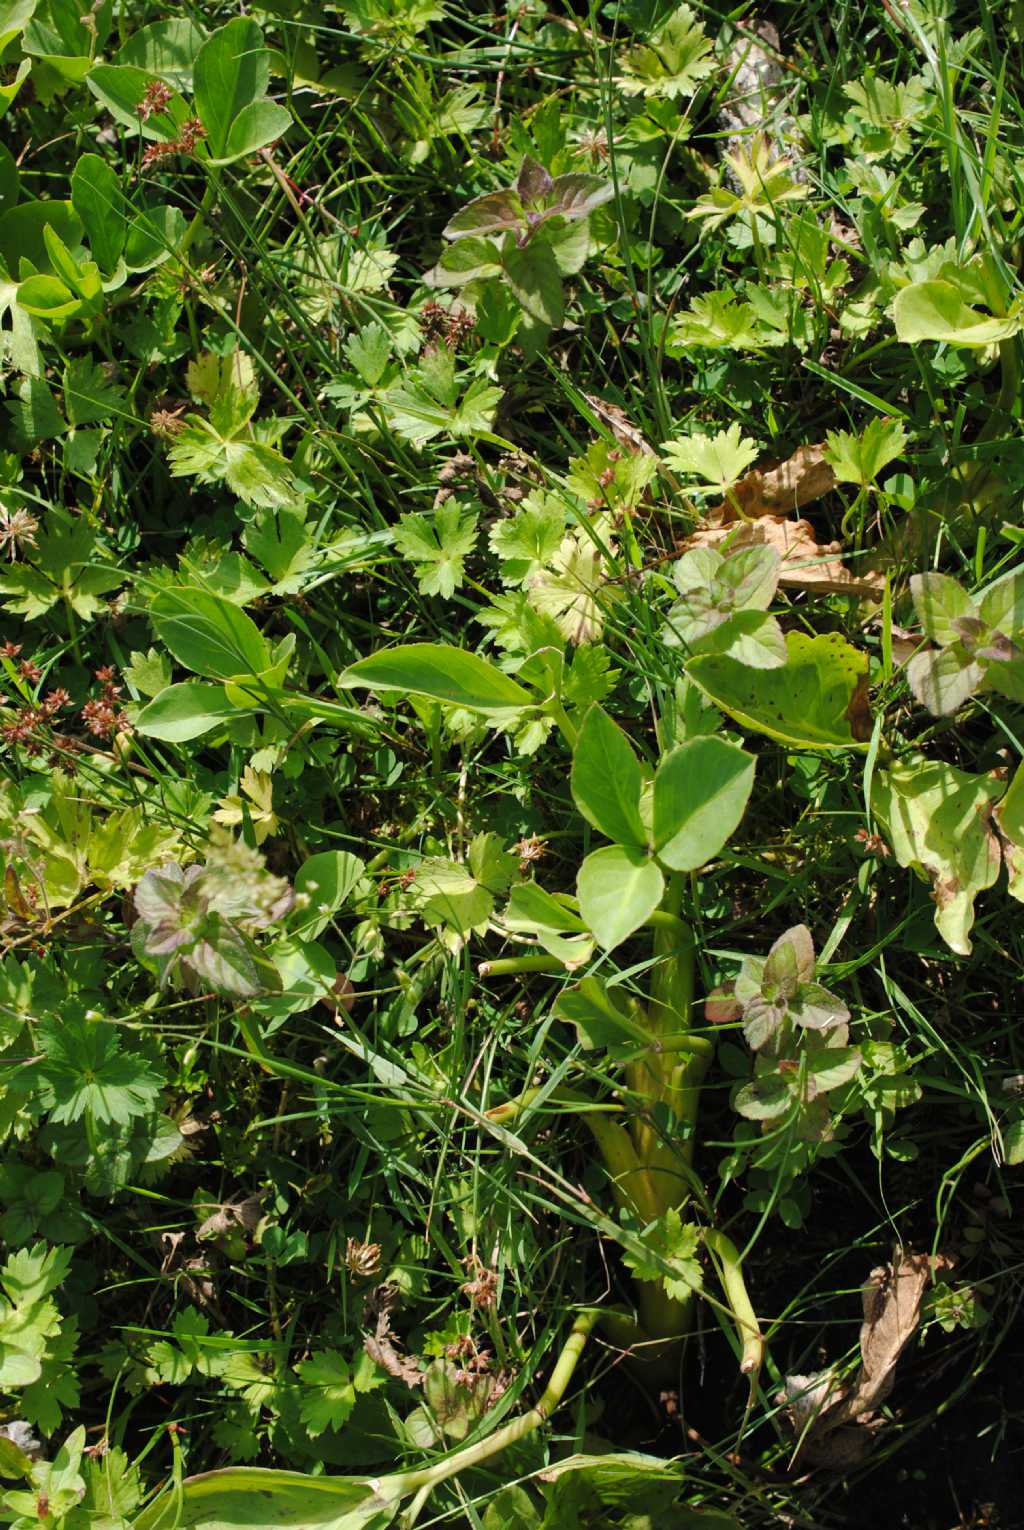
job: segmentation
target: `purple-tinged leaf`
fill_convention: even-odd
[[[556,213],[571,221],[583,218],[614,197],[614,187],[611,182],[595,175],[579,172],[575,172],[556,177],[551,190],[551,203],[547,210],[547,216]]]
[[[794,999],[789,1006],[789,1015],[795,1023],[809,1029],[821,1031],[849,1021],[851,1012],[840,999],[815,981],[801,985]]]
[[[516,191],[520,200],[524,207],[543,208],[552,195],[554,183],[548,171],[528,155],[522,161],[516,185]]]
[[[523,206],[514,190],[508,189],[496,192],[487,193],[471,201],[453,216],[443,231],[443,236],[450,240],[457,240],[468,236],[519,231],[525,227],[525,216]]]
[[[784,1004],[773,1003],[758,996],[752,999],[745,1007],[743,1013],[743,1032],[748,1045],[755,1051],[763,1047],[774,1037],[786,1015],[786,1008]]]

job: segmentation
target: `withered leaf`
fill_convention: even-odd
[[[932,1276],[950,1263],[942,1255],[935,1259],[926,1254],[904,1253],[895,1261],[872,1271],[862,1290],[863,1318],[860,1335],[861,1364],[852,1379],[841,1381],[834,1368],[808,1376],[790,1375],[779,1396],[797,1443],[797,1457],[806,1464],[842,1469],[862,1458],[882,1421],[875,1412],[892,1390],[897,1362],[919,1325],[922,1297]]]
[[[256,1230],[262,1213],[262,1195],[258,1193],[239,1201],[222,1203],[197,1227],[196,1236],[200,1241],[211,1240],[238,1229],[250,1235]]]

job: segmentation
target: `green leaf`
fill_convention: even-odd
[[[593,852],[585,858],[578,873],[577,887],[581,916],[603,949],[611,950],[627,938],[646,921],[659,905],[664,892],[664,879],[657,865],[638,851],[624,846],[614,845]]]
[[[302,1384],[300,1416],[310,1435],[315,1437],[328,1429],[339,1429],[346,1421],[355,1405],[356,1393],[348,1364],[342,1355],[333,1350],[315,1352],[295,1368]]]
[[[1016,316],[992,317],[966,304],[959,288],[950,281],[937,279],[913,284],[900,290],[894,301],[893,314],[897,336],[900,341],[912,344],[930,340],[976,348],[985,347],[1014,336],[1021,331],[1021,319]]]
[[[639,1237],[647,1252],[646,1257],[631,1250],[623,1250],[623,1262],[631,1269],[638,1280],[660,1283],[668,1295],[677,1301],[685,1302],[693,1293],[702,1290],[703,1276],[697,1252],[700,1244],[700,1231],[695,1225],[683,1222],[679,1211],[672,1207],[643,1229]]]
[[[612,991],[596,976],[587,976],[572,988],[564,989],[555,1002],[552,1014],[576,1026],[581,1045],[586,1049],[620,1047],[624,1044],[650,1044],[650,1034],[631,1017],[626,999],[620,992]]]
[[[226,144],[222,155],[211,160],[213,165],[224,165],[255,152],[283,136],[292,123],[291,115],[285,107],[267,100],[253,102],[242,110],[231,123]]]
[[[754,781],[755,759],[739,746],[711,735],[687,741],[660,761],[654,782],[653,829],[655,850],[660,860],[674,871],[697,870],[721,851],[742,819]]]
[[[295,893],[309,899],[308,906],[294,914],[290,927],[305,940],[315,940],[329,924],[333,915],[359,886],[365,871],[364,862],[349,852],[324,851],[307,858],[297,872],[293,883]]]
[[[664,96],[670,99],[693,95],[700,84],[716,67],[712,46],[695,14],[687,4],[680,5],[651,37],[649,43],[628,49],[622,59],[622,73],[617,82],[626,95]]]
[[[666,462],[673,470],[699,478],[722,494],[733,484],[740,479],[759,454],[759,448],[754,441],[741,435],[741,426],[735,423],[726,430],[710,436],[701,433],[672,439],[663,448]]]
[[[938,761],[914,754],[875,774],[870,803],[900,865],[912,869],[931,886],[936,908],[934,925],[951,950],[965,956],[971,953],[970,931],[974,921],[974,901],[978,893],[996,882],[1000,866],[1000,848],[988,822],[988,814],[1003,792],[1003,785],[987,775],[971,775]]]
[[[133,725],[140,734],[173,743],[181,743],[204,735],[241,714],[240,710],[227,696],[223,687],[199,682],[186,682],[165,687],[138,713]]]
[[[151,140],[168,141],[177,138],[180,128],[192,114],[180,94],[174,91],[165,111],[152,114],[146,121],[142,120],[139,110],[148,89],[159,77],[147,69],[127,64],[99,63],[91,69],[86,79],[88,89],[120,125]]]
[[[863,488],[876,483],[881,472],[890,463],[903,455],[908,438],[902,422],[895,419],[873,418],[860,436],[843,432],[828,432],[826,438],[827,444],[824,456],[840,481],[852,483]]]
[[[474,199],[457,212],[450,220],[443,231],[443,237],[453,241],[462,241],[471,236],[482,236],[516,231],[525,224],[525,213],[519,198],[512,188],[488,193]]]
[[[252,150],[244,146],[236,152],[232,146],[236,128],[242,141],[248,138],[247,116],[250,108],[265,96],[269,79],[270,51],[264,47],[262,34],[256,22],[239,16],[212,33],[196,55],[192,69],[196,109],[206,131],[209,151],[214,163],[224,163]],[[269,137],[277,137],[284,128],[278,127]]]
[[[638,848],[646,846],[647,836],[639,811],[643,779],[639,763],[625,734],[596,703],[588,709],[574,748],[571,781],[572,795],[578,809],[591,825],[614,841]]]
[[[345,356],[368,388],[373,388],[381,381],[389,360],[392,346],[392,338],[386,327],[377,320],[365,325],[349,337],[344,346]]]
[[[63,379],[64,402],[68,420],[75,427],[108,419],[111,415],[127,413],[127,397],[123,389],[111,383],[104,371],[87,356],[70,361],[65,368]]]
[[[925,651],[912,656],[906,666],[907,679],[914,697],[935,716],[951,715],[980,688],[986,677],[986,669],[959,643],[954,643],[944,649]]]
[[[411,895],[427,923],[433,925],[444,925],[462,937],[484,929],[494,908],[494,896],[465,865],[439,857],[430,857],[423,860],[417,868]]]
[[[271,667],[271,656],[264,638],[252,620],[231,601],[198,589],[180,587],[160,591],[150,605],[150,616],[159,638],[181,664],[196,673],[219,679],[262,675]]]
[[[490,547],[502,561],[501,576],[503,583],[525,585],[532,576],[552,560],[558,552],[564,535],[565,509],[554,495],[531,494],[513,518],[495,522],[489,534]]]
[[[977,621],[980,615],[977,603],[956,580],[935,571],[911,576],[910,587],[916,613],[925,636],[943,646],[956,642],[962,635],[961,621],[965,618]]]
[[[988,628],[998,630],[1008,635],[1017,635],[1024,627],[1024,569],[1018,568],[1010,571],[989,585],[979,596],[980,618]]]
[[[130,65],[157,76],[179,90],[191,90],[194,60],[208,35],[190,17],[170,16],[164,19],[139,28],[123,43],[115,56],[117,65]]]
[[[73,249],[79,245],[84,231],[82,221],[70,201],[34,201],[10,208],[0,216],[0,256],[11,273],[17,272],[22,258],[29,260],[36,270],[44,273],[51,270],[51,262],[45,239],[47,227],[59,235],[64,245]]]
[[[85,228],[93,257],[103,272],[113,273],[124,248],[127,226],[124,210],[126,201],[119,176],[107,162],[95,154],[84,154],[77,160],[71,179],[71,201]]]
[[[367,657],[350,666],[338,679],[342,687],[404,692],[484,713],[524,708],[533,704],[534,698],[513,680],[486,660],[470,652],[443,645],[422,643],[399,646]]]
[[[127,228],[124,250],[125,269],[134,273],[140,273],[154,268],[175,254],[180,247],[186,230],[186,220],[180,209],[167,204],[161,204],[138,211]]]
[[[699,655],[690,661],[685,671],[707,697],[740,724],[796,748],[835,750],[866,747],[871,730],[866,698],[868,658],[835,634],[808,636],[800,631],[787,634],[787,663],[779,668],[753,671],[732,658],[715,655]]]
[[[55,1122],[74,1122],[87,1115],[98,1124],[126,1124],[134,1117],[150,1114],[158,1103],[164,1079],[142,1055],[122,1051],[118,1029],[109,1023],[64,1015],[60,1021],[43,1021],[39,1028],[39,1043],[44,1056],[26,1069],[20,1079],[35,1086],[39,1102]]]
[[[253,1467],[231,1467],[193,1477],[154,1500],[134,1521],[133,1530],[171,1530],[171,1526],[201,1530],[287,1530],[318,1526],[325,1530],[382,1530],[393,1521],[401,1495],[401,1481],[357,1479],[306,1474]]]
[[[8,400],[6,406],[12,418],[17,438],[27,446],[58,437],[66,431],[68,426],[47,383],[41,377],[28,377],[18,386],[15,398]],[[51,282],[55,278],[34,278],[38,282]]]
[[[264,507],[248,524],[243,533],[243,542],[247,550],[266,571],[278,593],[290,593],[301,587],[303,575],[314,564],[313,531],[306,525],[304,509]]]
[[[464,514],[457,504],[449,504],[435,510],[432,517],[416,513],[405,514],[394,530],[394,544],[397,550],[416,565],[419,587],[422,593],[449,599],[462,583],[465,559],[474,550],[477,534],[477,516],[471,512]]]
[[[564,297],[561,278],[554,252],[549,245],[537,239],[522,247],[512,244],[502,251],[502,266],[512,291],[523,310],[536,323],[552,329],[561,326],[564,312]]]
[[[1018,901],[1024,902],[1024,763],[1017,768],[1004,796],[995,808],[995,818],[1003,839],[1003,855],[1006,866],[1008,882],[1007,891]]]

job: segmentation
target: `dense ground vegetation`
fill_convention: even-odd
[[[9,0],[0,23],[0,282],[6,403],[0,443],[0,919],[0,1519],[23,1528],[444,1524],[498,1530],[1012,1525],[1024,1456],[1020,1401],[1024,1064],[1018,1021],[1024,946],[1024,447],[1021,432],[1023,13],[1011,0],[781,3],[765,10],[622,0],[599,6],[396,0],[230,5]]]

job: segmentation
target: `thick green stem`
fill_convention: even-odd
[[[544,1393],[532,1409],[499,1429],[492,1435],[434,1465],[387,1480],[396,1485],[402,1495],[421,1492],[489,1459],[544,1424],[561,1402],[599,1314],[597,1309],[581,1313],[575,1320],[572,1331],[555,1365]]]
[[[508,976],[529,973],[556,973],[565,971],[564,963],[550,956],[536,954],[509,958],[501,958],[481,963],[477,971],[481,977]]]
[[[705,1229],[704,1243],[715,1262],[726,1301],[736,1326],[741,1346],[741,1371],[751,1376],[752,1387],[763,1363],[764,1343],[757,1317],[746,1289],[740,1255],[734,1243],[723,1233],[714,1229]]]

